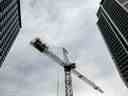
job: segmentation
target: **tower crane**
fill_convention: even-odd
[[[65,78],[65,96],[73,96],[72,80],[71,73],[72,73],[78,77],[78,78],[82,80],[88,84],[96,90],[100,92],[100,93],[104,93],[104,91],[98,86],[93,82],[83,75],[78,71],[76,69],[76,63],[73,63],[69,61],[68,55],[68,51],[64,48],[63,49],[62,47],[63,51],[64,60],[63,60],[51,51],[50,52],[49,48],[45,43],[41,42],[40,38],[35,38],[35,39],[31,41],[31,45],[36,48],[36,49],[42,53],[46,54],[46,55],[52,59],[62,67],[64,68]]]

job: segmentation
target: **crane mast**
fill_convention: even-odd
[[[64,60],[63,60],[53,53],[54,52],[49,51],[49,49],[47,45],[41,42],[39,38],[34,39],[31,43],[32,45],[33,46],[37,49],[42,53],[44,53],[56,62],[61,66],[64,68],[65,78],[65,96],[73,96],[73,91],[72,82],[72,78],[71,73],[75,74],[76,76],[91,86],[96,90],[97,90],[101,93],[103,93],[103,90],[99,87],[93,82],[91,81],[79,72],[76,70],[75,71],[76,65],[75,63],[71,63],[68,58],[67,53],[68,55],[68,51],[64,48],[63,47],[63,52]]]
[[[73,92],[72,83],[71,70],[66,70],[68,69],[64,68],[65,72],[64,71],[65,75],[65,96],[73,96]]]
[[[65,63],[64,67],[65,79],[65,96],[73,96],[73,92],[72,81],[71,70],[75,68],[75,66],[76,68],[75,63],[70,63],[67,55],[68,53],[68,52],[64,47],[63,50],[63,55]]]

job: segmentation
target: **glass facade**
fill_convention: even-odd
[[[103,0],[97,13],[98,19],[99,17],[97,24],[104,39],[111,54],[112,58],[114,61],[119,73],[121,77],[125,83],[128,88],[128,13],[124,6],[119,2],[115,0]]]
[[[20,30],[21,26],[21,22],[20,9],[20,1],[18,0],[2,0],[0,3],[0,66],[1,66],[6,56],[9,51],[9,50],[15,39]]]

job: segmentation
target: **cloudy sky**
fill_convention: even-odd
[[[63,69],[57,64],[51,60],[46,56],[40,53],[30,46],[29,42],[33,39],[38,36],[39,37],[50,46],[52,46],[51,49],[59,55],[62,53],[60,47],[66,47],[69,51],[71,60],[77,63],[77,67],[79,71],[89,78],[97,83],[105,92],[103,95],[94,90],[89,86],[85,83],[74,76],[73,77],[73,82],[74,96],[127,96],[128,90],[120,78],[113,62],[107,49],[103,39],[96,25],[97,18],[96,16],[96,12],[98,8],[100,0],[21,0],[22,22],[23,27],[22,28],[13,46],[0,71],[0,95],[3,96],[57,96],[57,80],[59,83],[59,96],[64,96],[64,80]]]

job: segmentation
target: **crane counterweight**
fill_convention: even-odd
[[[44,43],[43,44],[39,38],[37,38],[33,40],[33,42],[32,40],[30,44],[36,48],[37,49],[39,50],[37,51],[43,52],[47,50],[48,50],[48,46]]]

